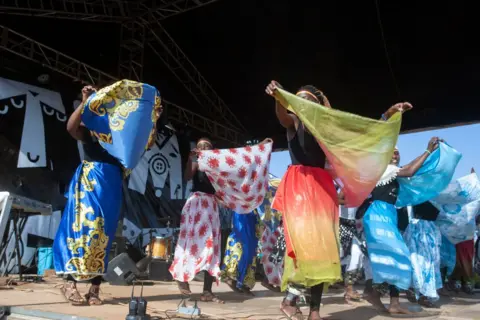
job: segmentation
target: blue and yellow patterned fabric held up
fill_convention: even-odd
[[[96,92],[90,96],[84,107],[82,115],[82,122],[99,141],[101,146],[111,155],[118,159],[125,168],[134,169],[145,151],[153,145],[156,132],[157,112],[161,107],[161,100],[159,91],[154,87],[150,85],[129,80],[121,80]]]

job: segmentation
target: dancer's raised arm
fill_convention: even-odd
[[[93,87],[89,86],[85,86],[82,90],[82,102],[73,113],[68,120],[67,125],[67,130],[72,137],[77,140],[83,141],[84,137],[85,128],[81,122],[81,118],[83,107],[90,95],[96,91]]]
[[[396,113],[398,112],[403,113],[408,111],[412,109],[414,107],[408,102],[400,102],[402,103],[398,103],[390,107],[382,116],[382,120],[386,121]]]
[[[296,116],[292,114],[288,113],[287,109],[283,106],[281,104],[277,99],[276,102],[276,114],[279,121],[281,125],[287,129],[295,129],[296,123],[298,120]],[[265,92],[269,95],[273,97],[275,92],[277,88],[281,88],[282,90],[282,87],[278,82],[273,80],[266,88]]]
[[[412,177],[420,168],[431,153],[437,148],[438,148],[439,143],[444,141],[437,137],[433,137],[429,142],[427,148],[424,153],[405,166],[403,166],[400,170],[397,175],[399,177]]]

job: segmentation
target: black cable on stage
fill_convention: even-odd
[[[400,91],[392,66],[386,42],[385,37],[382,21],[381,22],[380,10],[378,2],[378,0],[375,0],[377,18],[380,30],[384,49],[387,62],[389,69],[395,88],[398,98],[401,99]]]

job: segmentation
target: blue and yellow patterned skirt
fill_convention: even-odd
[[[106,274],[109,250],[116,231],[122,200],[122,173],[120,168],[112,164],[84,161],[77,169],[71,181],[67,195],[68,200],[55,239],[53,248],[55,269],[58,275],[70,275],[77,280],[88,280],[96,276]]]
[[[237,286],[240,290],[244,286],[253,289],[255,282],[256,260],[259,236],[259,222],[258,215],[254,212],[247,214],[242,214],[234,213],[232,221],[233,225],[233,229],[227,241],[227,245],[224,259],[222,267],[222,278],[228,278],[237,282]]]

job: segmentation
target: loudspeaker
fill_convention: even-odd
[[[148,266],[149,280],[158,281],[163,281],[167,282],[169,281],[173,281],[173,278],[171,274],[168,269],[171,265],[171,262],[168,262],[164,260],[152,260]]]
[[[123,286],[131,285],[135,279],[141,275],[140,271],[137,268],[133,260],[129,257],[127,253],[122,253],[110,261],[108,267],[107,272],[104,278],[108,282],[112,285],[116,285]]]

